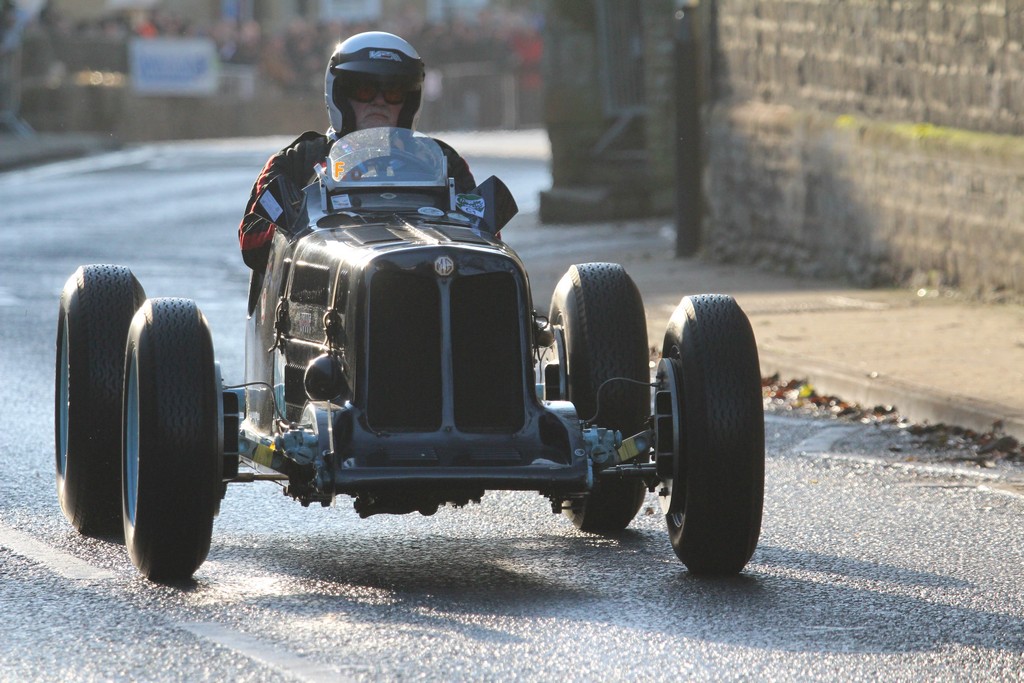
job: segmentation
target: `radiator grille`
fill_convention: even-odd
[[[442,417],[441,346],[441,311],[439,290],[433,279],[402,271],[379,271],[372,277],[369,312],[369,337],[368,370],[369,386],[367,414],[371,426],[376,429],[390,431],[436,431],[441,427]]]
[[[407,271],[380,270],[374,274],[370,283],[367,418],[372,428],[385,431],[424,432],[440,430],[444,420],[445,386],[451,387],[450,403],[456,428],[464,433],[512,433],[521,429],[525,421],[524,382],[518,294],[514,276],[506,271],[454,277],[449,288],[440,287],[434,277]],[[443,381],[443,311],[448,308],[452,361],[451,382]],[[442,306],[442,296],[450,296],[449,307]]]
[[[522,427],[524,421],[523,382],[517,294],[514,279],[508,273],[488,273],[456,280],[451,287],[451,312],[455,421],[459,430],[469,432],[513,432]]]

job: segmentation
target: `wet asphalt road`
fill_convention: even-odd
[[[238,255],[234,231],[251,182],[277,140],[143,147],[98,158],[0,175],[0,377],[5,378],[0,443],[0,680],[553,680],[1019,680],[1024,659],[1024,500],[980,476],[886,464],[887,437],[871,427],[769,414],[766,507],[761,543],[746,571],[734,580],[695,580],[674,557],[653,496],[627,532],[612,539],[578,533],[537,494],[495,492],[463,510],[444,508],[431,518],[380,516],[360,521],[345,498],[331,508],[301,508],[269,483],[231,486],[215,526],[211,556],[188,586],[155,585],[137,577],[120,543],[77,536],[58,511],[53,476],[53,377],[55,318],[62,283],[79,264],[105,262],[130,266],[151,296],[194,297],[209,319],[226,381],[241,379],[247,272]],[[581,236],[577,231],[554,234],[526,220],[507,229],[507,238],[540,273],[564,271]],[[548,184],[544,162],[480,157],[471,161],[479,178],[496,171],[522,196]],[[628,235],[648,248],[671,248],[657,228]]]

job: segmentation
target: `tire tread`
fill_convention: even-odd
[[[67,462],[63,479],[57,465],[58,495],[64,515],[83,534],[104,536],[120,534],[119,462],[122,378],[125,343],[132,316],[145,299],[145,292],[128,268],[111,265],[82,266],[69,278],[62,293],[59,313],[55,383],[55,446],[59,460],[61,419],[60,392],[61,335],[67,335],[69,347],[68,426]]]

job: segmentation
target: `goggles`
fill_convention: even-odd
[[[361,103],[370,103],[376,98],[378,92],[382,94],[384,101],[391,106],[401,104],[405,101],[406,91],[402,86],[390,84],[383,84],[371,82],[360,82],[344,87],[343,92],[348,99]]]

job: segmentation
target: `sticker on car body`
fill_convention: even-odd
[[[460,194],[456,196],[456,208],[466,214],[480,218],[483,217],[486,208],[486,204],[484,198],[478,195],[472,194]]]

